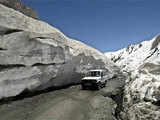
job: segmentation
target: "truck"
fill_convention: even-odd
[[[89,70],[85,76],[85,77],[82,78],[81,85],[82,89],[85,89],[90,87],[98,89],[98,90],[106,86],[107,80],[107,76],[106,72],[108,71],[101,69],[95,69],[93,70]]]

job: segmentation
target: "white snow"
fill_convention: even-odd
[[[157,48],[152,49],[151,51],[152,46],[153,42],[157,39],[158,36],[156,36],[156,37],[149,41],[143,41],[143,42],[136,45],[131,45],[127,47],[117,51],[113,52],[106,52],[105,55],[107,57],[116,63],[117,65],[121,67],[125,70],[129,71],[133,71],[137,69],[138,67],[142,65],[146,62],[151,62],[158,63],[159,59],[160,48],[160,44],[158,44]],[[156,53],[155,51],[157,49]]]
[[[125,88],[126,94],[127,92],[126,96],[128,100],[128,102],[129,104],[131,99],[132,100],[134,101],[133,97],[135,96],[138,99],[143,100],[144,98],[150,101],[159,101],[160,99],[160,90],[159,92],[160,86],[160,35],[159,35],[150,40],[141,42],[141,43],[135,45],[131,45],[127,47],[117,51],[113,52],[105,53],[106,58],[107,57],[116,63],[116,65],[120,66],[122,69],[123,70],[131,73],[131,81],[127,81],[126,80],[127,84]]]

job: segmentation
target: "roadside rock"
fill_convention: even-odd
[[[20,1],[22,0],[0,0],[0,4],[2,4],[10,8],[12,8],[30,17],[37,19],[39,19],[39,17],[37,13],[31,8],[25,5]]]
[[[151,67],[146,67],[148,66],[147,64],[149,63],[145,63],[145,67],[142,68],[137,71],[139,73],[133,73],[136,75],[131,75],[130,81],[127,82],[129,83],[126,83],[124,94],[124,108],[128,117],[128,120],[143,120],[141,119],[150,120],[156,120],[160,119],[159,113],[160,99],[160,91],[159,93],[160,87],[160,82],[159,80],[160,76],[154,72],[153,72],[159,65],[152,64],[148,65]]]
[[[122,119],[127,120],[159,120],[160,118],[160,107],[152,104],[149,102],[142,102],[135,104],[130,107],[129,106],[129,110],[128,108],[125,115],[126,116]]]

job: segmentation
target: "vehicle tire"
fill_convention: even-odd
[[[107,81],[105,81],[104,86],[105,87],[106,87]]]
[[[97,89],[100,90],[102,88],[102,84],[99,82],[97,85]]]
[[[81,86],[82,90],[86,90],[86,86],[82,84]]]
[[[102,86],[103,89],[105,87],[105,83],[103,83]]]

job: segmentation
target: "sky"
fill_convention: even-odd
[[[156,36],[156,35],[160,33],[160,0],[21,0],[26,4],[33,8],[37,11],[39,15],[41,20],[45,21],[55,27],[59,29],[66,35],[71,38],[81,41],[101,51],[102,52],[115,51],[125,47],[131,44],[135,44],[140,42],[144,40],[149,40]]]

